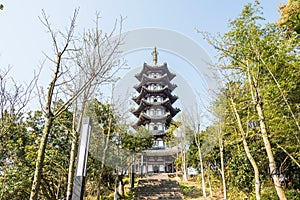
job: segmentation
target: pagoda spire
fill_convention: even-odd
[[[156,45],[154,48],[154,51],[152,52],[153,58],[153,66],[157,66],[157,54]]]

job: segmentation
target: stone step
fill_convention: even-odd
[[[182,200],[184,199],[182,194],[181,194],[179,186],[177,182],[175,181],[165,179],[161,179],[153,178],[149,177],[148,179],[143,179],[138,181],[138,186],[135,190],[135,199],[137,200],[141,200],[145,199],[150,200]]]

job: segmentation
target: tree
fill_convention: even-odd
[[[27,160],[25,162],[25,157],[27,152],[26,145],[32,141],[26,130],[26,115],[25,110],[28,103],[31,98],[31,94],[37,77],[35,76],[28,85],[23,85],[16,82],[13,78],[9,76],[10,68],[6,68],[0,69],[0,172],[0,181],[2,185],[0,195],[0,199],[6,199],[10,198],[14,195],[20,198],[26,198],[28,193],[28,179],[21,179],[31,175],[27,167],[31,163]],[[23,163],[25,167],[22,166]]]
[[[202,151],[203,145],[202,143],[205,139],[201,137],[200,126],[201,125],[200,120],[201,122],[200,118],[201,114],[198,108],[194,109],[192,109],[193,111],[185,115],[184,119],[187,119],[182,123],[188,123],[191,128],[193,132],[193,141],[197,148],[197,152],[200,164],[201,179],[202,191],[203,196],[205,197],[208,195],[206,195],[205,176],[203,161],[203,155]]]
[[[106,168],[106,160],[108,156],[108,151],[113,149],[111,148],[112,142],[112,138],[116,137],[116,135],[117,123],[112,109],[110,105],[108,104],[101,104],[99,101],[95,100],[91,103],[90,107],[91,111],[90,112],[92,117],[93,115],[94,123],[94,128],[95,126],[97,132],[94,138],[93,139],[95,142],[95,138],[98,144],[97,146],[99,148],[100,146],[99,159],[101,164],[100,167],[99,165],[97,183],[98,181],[97,188],[97,199],[100,199],[101,193],[101,184],[103,184],[103,180],[102,179],[104,172]],[[92,110],[94,114],[91,113]]]
[[[172,146],[176,144],[175,140],[175,136],[174,132],[180,127],[181,123],[179,121],[171,120],[170,124],[166,131],[165,142],[170,146]]]
[[[75,162],[77,150],[79,132],[82,119],[85,114],[86,107],[89,102],[93,102],[93,99],[100,94],[102,84],[107,84],[115,82],[116,78],[114,75],[123,65],[120,61],[118,47],[121,42],[121,34],[123,19],[120,19],[118,36],[113,39],[113,35],[116,31],[118,25],[116,20],[112,33],[104,33],[99,27],[99,15],[97,12],[94,28],[86,30],[83,34],[78,45],[77,51],[71,53],[72,60],[71,61],[78,69],[72,75],[70,72],[70,83],[65,85],[66,95],[71,94],[78,90],[85,82],[89,82],[91,78],[93,79],[84,90],[80,96],[79,94],[77,98],[73,103],[71,107],[73,110],[72,139],[72,144],[70,157],[68,181],[67,199],[71,198],[75,168]]]
[[[180,154],[180,157],[176,159],[178,163],[181,163],[181,170],[183,173],[183,179],[184,181],[188,181],[187,176],[187,165],[188,161],[187,154],[188,147],[192,140],[194,134],[192,129],[189,124],[189,119],[186,119],[184,115],[181,115],[179,119],[179,121],[181,125],[175,132],[175,140],[177,143],[176,145],[178,146]],[[180,159],[181,159],[181,161],[177,160]]]
[[[66,99],[64,100],[64,104],[58,108],[54,110],[53,105],[52,105],[55,98],[60,96],[62,91],[60,86],[64,86],[69,84],[75,78],[69,75],[73,72],[71,68],[66,61],[70,58],[67,53],[79,50],[74,46],[74,36],[75,22],[78,14],[78,10],[75,10],[69,27],[66,35],[61,33],[58,35],[62,35],[63,42],[58,41],[57,34],[52,28],[44,11],[43,12],[43,16],[41,20],[50,34],[52,39],[54,51],[55,56],[56,56],[55,60],[52,60],[48,57],[55,65],[53,72],[53,76],[50,82],[45,99],[45,113],[46,121],[39,147],[38,154],[36,161],[36,167],[31,191],[31,195],[30,199],[33,200],[37,199],[40,185],[42,171],[44,162],[46,146],[48,141],[49,134],[53,125],[54,120],[58,117],[75,102],[79,95],[81,95],[97,78],[101,77],[107,71],[103,71],[103,69],[109,70],[110,68],[98,68],[92,73],[90,73],[88,78],[83,81],[79,87],[74,89],[71,94],[65,95]],[[110,66],[112,55],[115,55],[118,51],[119,40],[117,38],[116,42],[109,43],[110,51],[106,54],[107,56],[103,58],[98,58],[102,66]],[[104,36],[103,41],[107,41],[111,38]],[[96,53],[90,56],[96,56],[97,51]],[[102,48],[103,43],[99,44]],[[101,33],[97,33],[98,35]]]
[[[38,194],[41,180],[42,170],[44,162],[46,146],[48,141],[48,137],[50,133],[53,123],[54,119],[58,117],[69,105],[69,104],[75,100],[75,96],[54,113],[52,105],[53,100],[55,93],[55,91],[59,77],[64,73],[62,70],[62,60],[65,53],[69,50],[69,46],[72,40],[75,26],[75,21],[78,13],[77,9],[74,13],[69,29],[65,38],[65,42],[61,49],[58,45],[58,42],[55,34],[51,27],[45,12],[43,12],[43,22],[46,27],[50,33],[53,41],[54,49],[56,56],[56,60],[54,61],[55,67],[52,79],[49,85],[45,106],[45,111],[46,121],[39,147],[38,154],[36,161],[36,166],[32,186],[30,198],[31,200],[35,200],[38,198]]]
[[[274,156],[272,145],[270,141],[279,136],[268,131],[272,130],[270,121],[267,117],[270,112],[275,109],[268,101],[274,100],[275,95],[269,90],[265,90],[264,86],[272,80],[270,74],[267,73],[268,69],[278,65],[275,63],[281,63],[282,65],[277,70],[277,74],[279,70],[281,70],[284,64],[287,65],[289,60],[295,58],[295,48],[291,48],[293,43],[283,50],[283,45],[280,50],[278,45],[282,40],[279,33],[274,26],[266,25],[263,29],[257,22],[263,18],[260,15],[259,3],[255,2],[254,6],[250,5],[245,6],[245,7],[240,16],[240,17],[230,23],[231,30],[223,35],[222,41],[210,40],[211,44],[220,52],[220,58],[225,64],[224,70],[232,71],[240,74],[243,78],[244,84],[248,83],[252,96],[252,102],[255,109],[260,126],[260,131],[268,158],[269,164],[269,169],[272,176],[275,188],[280,199],[286,199],[286,196],[280,182],[278,169],[275,163],[276,159]],[[275,39],[273,33],[277,33],[278,37]],[[293,68],[295,64],[291,64],[289,70]],[[294,135],[296,139],[298,137]]]
[[[250,151],[246,138],[248,134],[248,132],[244,131],[244,129],[242,123],[241,118],[238,112],[236,104],[237,103],[233,100],[235,99],[234,94],[239,95],[237,91],[238,90],[234,90],[234,84],[233,84],[229,82],[228,85],[228,93],[229,103],[231,107],[232,111],[238,125],[239,132],[241,133],[243,144],[244,149],[248,159],[250,162],[253,168],[255,176],[255,187],[256,199],[259,200],[261,199],[260,192],[260,176],[257,164]],[[247,119],[247,122],[246,127],[248,127],[248,125],[249,121]]]
[[[143,126],[142,126],[138,128],[136,132],[130,131],[130,130],[123,133],[122,136],[122,148],[129,150],[133,153],[141,153],[143,150],[151,148],[153,146],[153,142],[154,138],[151,132]]]

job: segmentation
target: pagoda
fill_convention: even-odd
[[[179,108],[174,108],[172,104],[179,98],[171,93],[177,86],[171,83],[172,80],[176,75],[170,72],[166,62],[162,65],[157,65],[157,52],[155,46],[153,53],[153,62],[152,66],[145,63],[144,64],[140,73],[136,74],[135,77],[140,83],[134,86],[134,88],[139,94],[132,99],[139,106],[131,112],[138,118],[136,122],[132,127],[136,129],[140,126],[144,126],[151,131],[155,139],[154,146],[150,149],[143,152],[141,167],[140,171],[146,173],[153,173],[174,172],[174,157],[177,151],[173,148],[168,148],[165,142],[166,131],[169,126],[172,119],[180,110]]]

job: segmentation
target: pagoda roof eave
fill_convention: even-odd
[[[147,107],[156,107],[166,104],[164,103],[170,100],[168,98],[166,99],[162,102],[148,102],[147,100],[143,99],[141,99],[139,106],[137,109],[130,111],[137,117],[139,117],[140,113],[145,109],[147,109]]]
[[[162,65],[155,66],[151,66],[146,63],[144,63],[143,67],[140,73],[136,74],[135,77],[140,81],[141,81],[143,74],[147,74],[148,71],[162,71],[166,72],[167,76],[168,75],[170,82],[176,75],[170,72],[167,66],[167,63],[165,63]]]
[[[175,95],[172,95],[170,91],[166,85],[164,88],[163,88],[159,90],[151,90],[143,86],[141,91],[139,95],[133,98],[134,101],[138,104],[140,104],[141,99],[148,94],[152,95],[159,94],[166,94],[166,95],[170,100],[172,104],[179,98]]]
[[[170,113],[169,112],[164,115],[162,116],[153,116],[155,117],[151,116],[151,117],[144,113],[141,113],[138,119],[138,121],[132,126],[138,126],[147,124],[151,122],[167,121],[166,122],[167,126],[171,121],[172,117]]]
[[[134,86],[134,87],[138,93],[139,92],[141,91],[143,86],[151,84],[155,84],[164,83],[161,85],[165,85],[169,87],[168,88],[172,91],[178,86],[176,84],[172,84],[167,78],[165,74],[162,79],[162,77],[160,78],[152,78],[148,77],[144,74],[142,79],[140,83]]]

